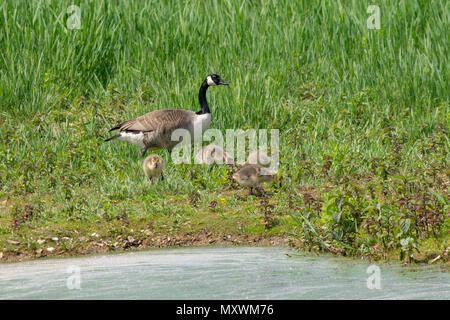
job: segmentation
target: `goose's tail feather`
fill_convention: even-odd
[[[121,136],[120,134],[117,134],[105,140],[105,142],[107,142],[111,140],[113,140]]]

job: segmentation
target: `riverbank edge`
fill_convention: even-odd
[[[34,249],[19,248],[12,251],[6,251],[0,252],[0,263],[22,262],[44,258],[72,257],[81,256],[89,254],[116,253],[145,250],[155,248],[214,246],[227,246],[234,245],[238,246],[242,245],[249,246],[272,246],[296,248],[301,248],[301,241],[292,237],[285,237],[269,235],[265,236],[225,234],[220,233],[214,234],[210,232],[202,232],[188,235],[183,234],[157,235],[138,240],[130,236],[118,241],[106,238],[91,239],[82,245],[70,250],[64,249],[61,244],[53,245],[45,250],[41,249]]]
[[[266,235],[254,235],[214,233],[205,231],[189,235],[183,234],[150,235],[141,239],[135,239],[131,236],[117,241],[113,239],[103,238],[96,238],[95,235],[79,246],[69,250],[64,248],[63,243],[58,243],[46,249],[40,249],[19,248],[12,251],[0,251],[0,263],[26,262],[43,258],[54,258],[77,257],[92,254],[135,252],[155,248],[222,246],[249,246],[272,247],[286,247],[301,252],[308,252],[302,240],[292,236]],[[450,266],[449,247],[443,252],[424,255],[422,254],[416,255],[409,264],[444,264]],[[384,259],[372,260],[394,263],[402,263],[406,266],[408,263],[400,261],[395,254],[391,254]],[[333,254],[335,256],[343,256],[342,254],[334,252],[330,250],[324,250],[324,252]],[[369,261],[372,261],[366,257],[347,256],[347,258],[355,259],[359,259],[363,258]]]

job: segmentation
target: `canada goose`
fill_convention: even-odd
[[[160,156],[155,154],[150,155],[144,159],[143,166],[143,170],[145,174],[152,182],[153,183],[154,182],[153,178],[157,178],[160,174],[161,175],[161,179],[164,180],[164,175],[163,177],[162,172],[164,165],[164,161]]]
[[[210,144],[202,148],[195,156],[196,162],[202,164],[233,164],[234,162],[233,158],[220,147],[214,144]]]
[[[275,178],[276,172],[257,164],[244,164],[238,171],[233,174],[233,179],[235,179],[240,185],[250,187],[250,194],[254,194],[254,189],[262,193],[259,189],[259,184],[265,182],[269,182]]]
[[[228,85],[218,74],[211,74],[206,77],[201,85],[198,96],[201,110],[196,113],[190,110],[176,109],[163,109],[152,111],[137,118],[126,121],[110,129],[110,131],[119,130],[119,133],[105,140],[108,141],[116,139],[132,143],[142,148],[142,155],[143,157],[148,149],[165,149],[170,150],[178,144],[178,141],[172,141],[171,136],[173,131],[177,129],[185,129],[189,131],[191,135],[191,139],[194,139],[194,128],[201,129],[201,134],[208,128],[211,120],[211,114],[206,97],[206,92],[208,87],[218,85]]]

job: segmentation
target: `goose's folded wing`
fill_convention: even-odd
[[[161,110],[155,110],[137,118],[126,121],[111,129],[112,130],[120,129],[120,131],[147,132],[155,131],[161,128],[166,128],[169,130],[174,129],[185,126],[192,120],[195,115],[193,111],[178,109],[163,109]]]

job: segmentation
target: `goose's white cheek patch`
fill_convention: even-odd
[[[210,86],[214,86],[217,84],[212,80],[211,76],[208,76],[207,79],[207,84]]]

